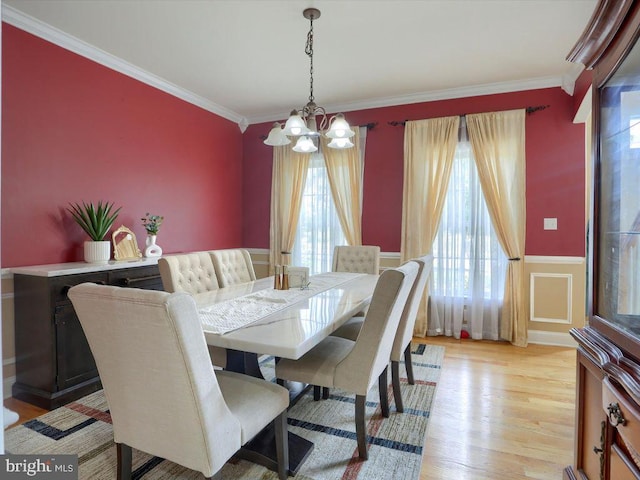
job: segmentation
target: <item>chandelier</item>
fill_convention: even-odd
[[[301,109],[293,109],[283,128],[280,122],[275,123],[264,143],[271,146],[277,146],[286,145],[292,143],[289,137],[298,138],[292,150],[297,152],[310,153],[318,150],[318,141],[321,134],[331,139],[327,146],[331,148],[343,149],[353,147],[354,144],[350,140],[355,134],[345,119],[343,114],[339,113],[328,119],[325,109],[317,105],[314,100],[313,87],[313,22],[320,17],[321,13],[318,9],[308,8],[303,11],[303,16],[310,21],[310,27],[307,37],[305,52],[310,60],[310,93],[307,104]]]

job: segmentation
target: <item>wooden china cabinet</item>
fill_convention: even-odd
[[[564,470],[563,479],[615,480],[640,479],[640,41],[640,0],[600,0],[584,33],[568,56],[568,60],[582,63],[593,70],[593,212],[589,238],[589,321],[587,327],[570,331],[578,343],[577,360],[576,432],[574,463]]]

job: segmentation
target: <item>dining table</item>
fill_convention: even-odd
[[[379,275],[342,272],[329,272],[309,276],[309,284],[286,290],[275,290],[274,277],[267,277],[194,295],[207,344],[226,349],[227,359],[225,369],[263,378],[258,359],[264,355],[280,358],[298,359],[310,350],[356,314],[364,311],[370,303]],[[268,428],[242,448],[241,457],[277,471],[273,429]],[[313,443],[289,431],[289,473],[294,476],[313,449]],[[301,394],[299,388],[292,396],[292,405]]]

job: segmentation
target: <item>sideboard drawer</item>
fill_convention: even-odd
[[[618,388],[608,377],[603,380],[602,399],[602,404],[610,425],[613,430],[612,434],[611,453],[611,479],[640,479],[640,408],[622,388]],[[617,471],[617,475],[613,475],[614,466]]]

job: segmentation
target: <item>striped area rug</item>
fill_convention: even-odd
[[[354,396],[336,389],[332,390],[329,399],[315,402],[309,392],[289,411],[289,430],[313,442],[315,447],[295,478],[302,480],[364,479],[369,480],[396,478],[405,480],[418,479],[430,412],[444,355],[444,348],[440,346],[414,345],[414,363],[415,385],[409,385],[402,377],[402,390],[405,412],[401,414],[395,412],[391,385],[388,390],[390,402],[390,418],[381,417],[376,387],[369,392],[366,410],[369,447],[369,460],[363,462],[358,459],[354,419]],[[108,480],[116,478],[116,455],[108,406],[101,390],[4,432],[6,453],[21,454],[77,454],[79,458],[79,479]],[[134,450],[133,463],[134,479],[202,479],[201,473],[188,470],[171,462]],[[221,472],[224,479],[261,480],[277,480],[277,474],[247,461],[231,459]],[[266,378],[273,379],[273,357],[262,357],[261,368]],[[401,375],[405,374],[404,366],[400,366]]]

